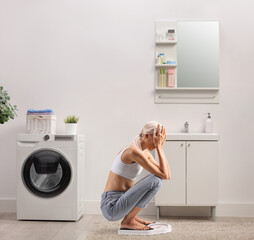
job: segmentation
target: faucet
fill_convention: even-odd
[[[184,127],[184,133],[189,133],[189,123],[187,122],[185,122]]]

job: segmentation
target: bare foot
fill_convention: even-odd
[[[126,222],[128,221],[122,221],[121,224],[121,228],[125,228],[139,230],[146,230],[150,229],[149,227],[141,223],[140,223],[134,219],[131,219],[133,220]]]
[[[140,223],[146,225],[148,225],[154,222],[151,221],[148,221],[141,219],[137,217],[136,216],[135,220]]]

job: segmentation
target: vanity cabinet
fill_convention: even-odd
[[[214,219],[215,215],[215,208],[217,201],[217,183],[218,173],[217,164],[219,151],[218,148],[218,141],[166,141],[164,145],[164,151],[170,166],[171,172],[171,179],[169,180],[163,181],[161,188],[155,197],[155,206],[157,206],[157,218],[159,218],[159,206],[211,206],[211,214]]]

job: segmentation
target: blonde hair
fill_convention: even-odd
[[[157,121],[151,121],[147,123],[146,123],[141,131],[139,135],[136,136],[130,144],[130,146],[135,146],[141,150],[142,151],[141,143],[140,141],[141,137],[145,136],[147,134],[152,134],[154,133],[154,129],[155,129],[157,134],[158,132],[158,126],[162,127],[163,125],[161,124]]]
[[[141,137],[146,135],[147,134],[153,134],[154,132],[154,128],[156,131],[157,134],[158,132],[158,128],[159,124],[161,128],[162,127],[162,123],[161,125],[158,121],[151,121],[147,123],[146,123],[141,131],[142,132],[138,135]]]

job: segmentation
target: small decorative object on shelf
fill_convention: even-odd
[[[64,119],[64,120],[66,128],[66,134],[70,135],[74,135],[77,134],[77,124],[79,120],[79,117],[77,117],[74,115],[70,116],[72,115],[68,116]]]
[[[175,40],[175,29],[168,29],[168,40]]]

